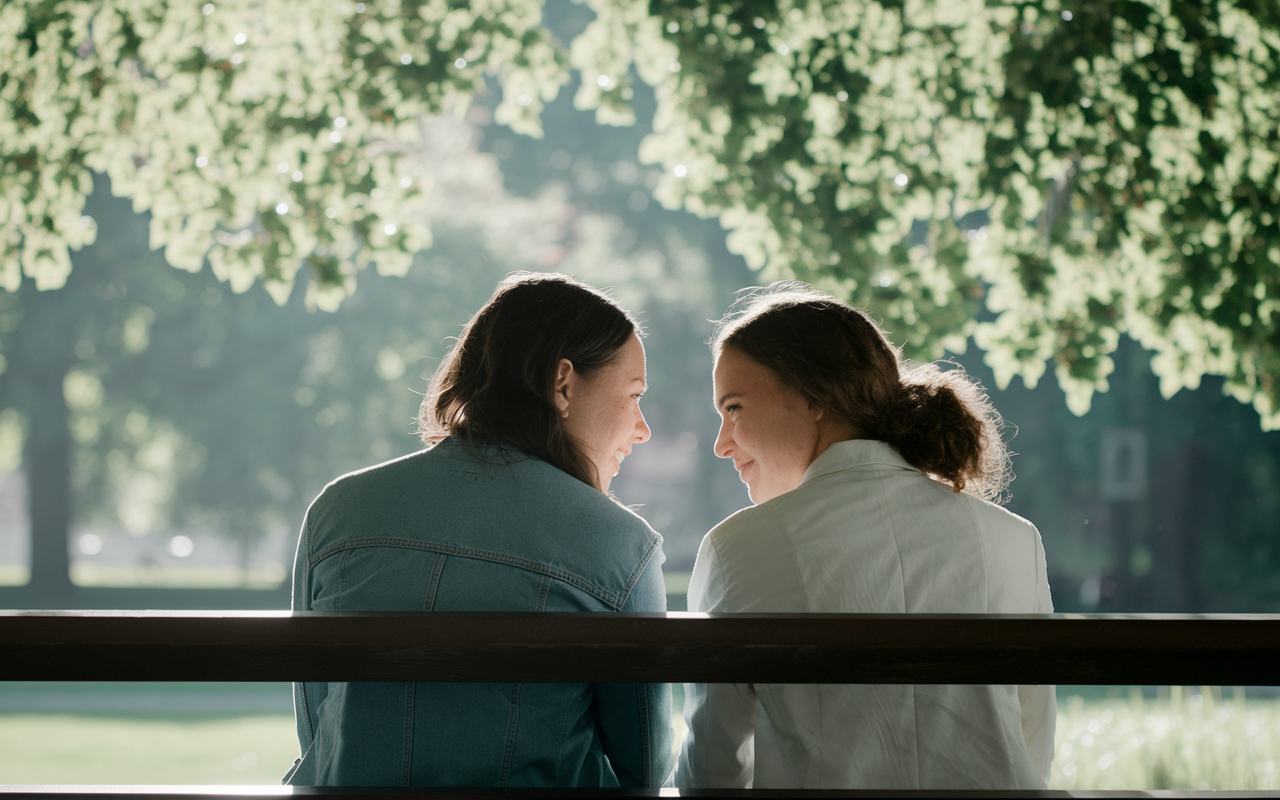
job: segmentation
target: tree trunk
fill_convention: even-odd
[[[61,378],[46,374],[40,382],[39,394],[45,402],[39,407],[28,409],[30,428],[24,449],[24,462],[28,487],[28,508],[31,525],[31,589],[43,598],[54,600],[67,597],[72,589],[69,573],[69,533],[71,518],[71,463],[72,445],[69,427],[69,413],[63,392]]]
[[[1156,611],[1173,613],[1201,613],[1206,611],[1199,573],[1200,558],[1198,545],[1201,517],[1197,510],[1204,501],[1205,469],[1206,460],[1202,449],[1193,441],[1182,445],[1156,476],[1154,497],[1157,514],[1155,518],[1155,572],[1162,576],[1156,591]]]

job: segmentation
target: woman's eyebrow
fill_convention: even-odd
[[[738,398],[744,395],[740,392],[727,392],[721,396],[715,406],[716,410],[721,409],[728,400]]]

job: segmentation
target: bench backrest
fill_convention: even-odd
[[[0,680],[223,681],[533,681],[1050,684],[1273,685],[1280,662],[1280,615],[1103,615],[979,616],[975,615],[425,614],[242,612],[49,612],[4,611],[0,613]]]

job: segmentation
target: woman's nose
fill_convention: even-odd
[[[635,443],[643,443],[649,440],[651,436],[651,431],[646,421],[642,412],[638,412],[638,419],[635,434]]]
[[[714,446],[714,451],[715,455],[721,458],[731,458],[733,453],[733,442],[728,419],[722,421]]]

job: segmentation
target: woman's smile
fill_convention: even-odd
[[[780,382],[774,373],[733,348],[725,348],[718,357],[713,376],[714,398],[723,422],[714,447],[716,456],[731,459],[753,502],[762,503],[798,486],[806,469],[816,456],[816,444],[821,438],[820,412],[810,406],[799,393]]]
[[[639,338],[633,333],[614,361],[588,377],[580,374],[562,378],[565,386],[558,388],[564,422],[566,432],[577,441],[593,464],[597,474],[597,488],[607,493],[612,477],[619,473],[622,463],[636,445],[650,439],[650,431],[640,409],[639,401],[646,388],[645,353]],[[565,362],[572,374],[571,363]]]

